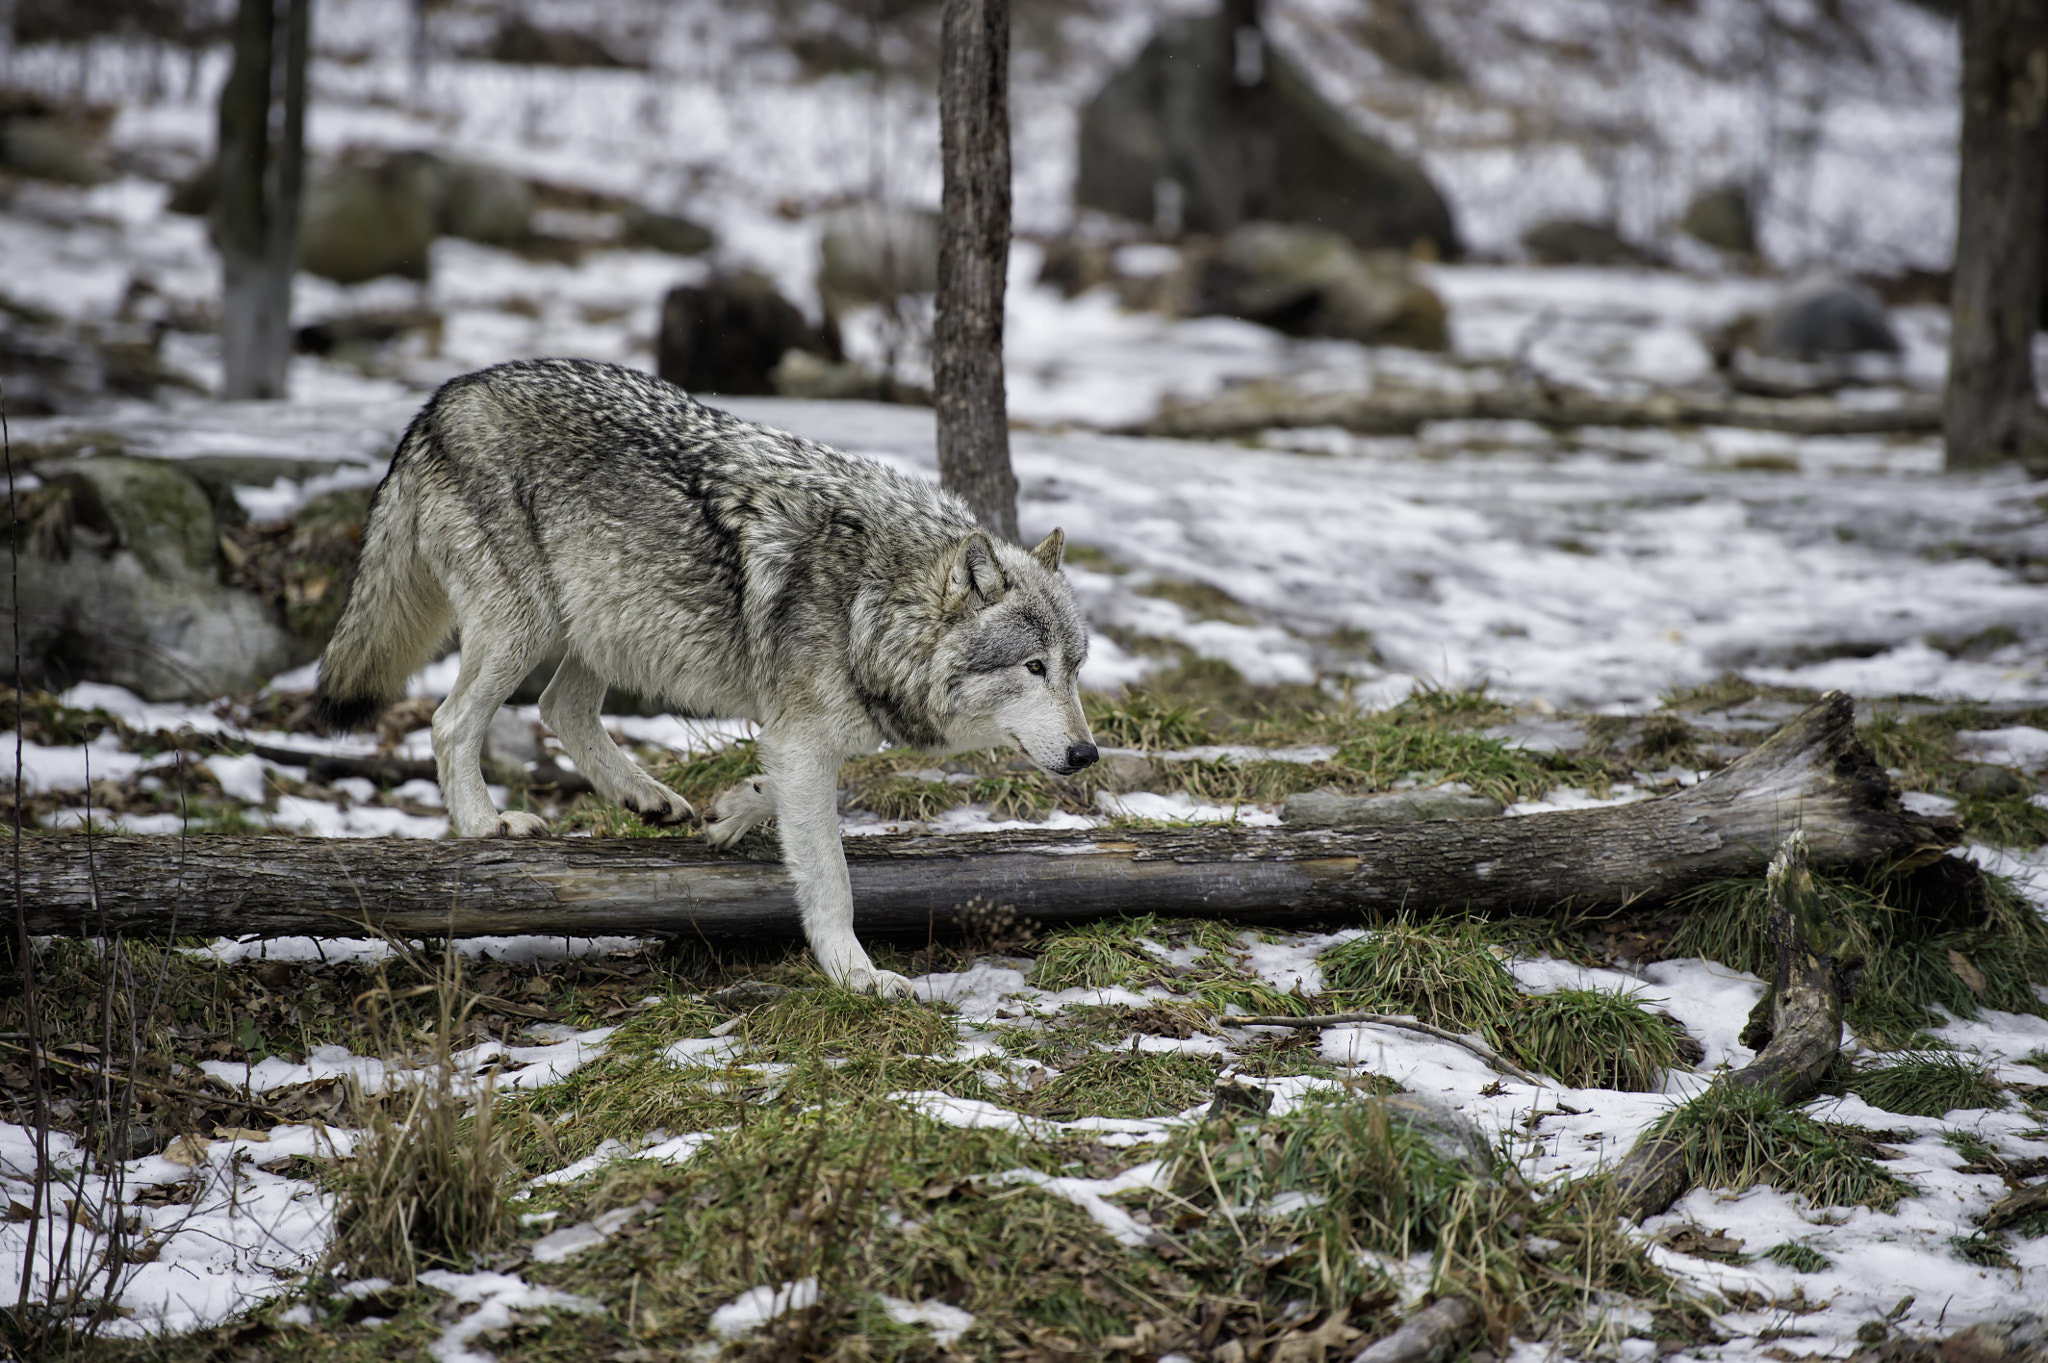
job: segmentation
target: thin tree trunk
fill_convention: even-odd
[[[946,0],[943,12],[940,106],[944,182],[933,354],[938,459],[942,486],[963,496],[985,528],[1011,542],[1017,541],[1016,482],[1010,461],[1002,353],[1004,297],[1010,243],[1011,171],[1007,99],[1009,48],[1008,0]]]
[[[1046,924],[1150,912],[1284,924],[1450,912],[1609,911],[1668,900],[1711,879],[1760,875],[1770,852],[1795,825],[1805,831],[1816,867],[1850,869],[1930,860],[1960,839],[1956,823],[1913,816],[1854,735],[1851,699],[1834,692],[1729,767],[1684,792],[1642,804],[1530,816],[1340,829],[1221,828],[873,836],[845,840],[859,931],[924,936],[978,896]],[[186,848],[183,901],[164,885],[165,838],[97,837],[71,837],[24,840],[24,877],[31,934],[166,933],[297,935],[405,934],[700,935],[709,938],[794,938],[800,929],[793,882],[765,836],[749,858],[713,853],[698,839],[404,840],[200,838]]]
[[[2048,234],[2048,7],[2039,0],[1966,0],[1962,7],[1962,113],[1956,254],[1951,296],[1952,319],[1950,369],[1944,416],[1949,470],[1978,468],[2017,458],[2033,467],[2048,463],[2048,420],[2037,399],[2031,347],[2042,290],[2044,234]]]
[[[219,104],[217,230],[223,273],[221,332],[224,398],[283,399],[292,349],[290,323],[292,277],[296,269],[302,184],[309,0],[240,0],[233,30],[233,66]]]

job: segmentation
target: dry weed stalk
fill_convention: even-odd
[[[454,1044],[469,1022],[459,956],[450,942],[432,990],[439,1008],[422,1053],[407,1048],[392,1001],[412,991],[392,991],[387,980],[357,999],[357,1007],[368,1014],[382,1054],[386,1085],[374,1094],[352,1078],[349,1097],[364,1129],[340,1175],[330,1266],[357,1278],[382,1277],[410,1284],[423,1269],[466,1266],[507,1239],[512,1222],[505,1184],[514,1172],[509,1140],[494,1121],[495,1085],[488,1075],[475,1090],[460,1082]]]

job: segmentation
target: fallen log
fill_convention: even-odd
[[[1823,398],[1774,398],[1672,389],[1637,398],[1610,398],[1568,390],[1512,389],[1465,394],[1394,391],[1304,392],[1283,384],[1253,382],[1206,400],[1166,403],[1153,418],[1127,430],[1131,434],[1182,439],[1234,439],[1271,429],[1332,426],[1367,435],[1412,435],[1431,422],[1466,420],[1517,420],[1554,428],[1712,426],[1767,430],[1805,436],[1932,433],[1940,429],[1940,403],[1916,394],[1890,408],[1856,408]]]
[[[920,938],[952,926],[957,909],[976,897],[1048,924],[1147,911],[1287,925],[1441,912],[1609,911],[1670,898],[1714,878],[1756,875],[1792,827],[1804,827],[1816,866],[1837,869],[1919,863],[1959,841],[1957,824],[1904,811],[1888,778],[1855,738],[1851,698],[1831,693],[1726,769],[1677,794],[1632,805],[1537,815],[1354,829],[1207,827],[851,837],[846,842],[860,932]],[[757,860],[712,852],[697,838],[420,841],[219,837],[65,836],[22,840],[22,892],[31,934],[230,935],[682,935],[714,939],[794,938],[800,929],[791,880],[769,850]]]
[[[1773,981],[1742,1034],[1744,1044],[1762,1048],[1751,1063],[1715,1081],[1728,1087],[1758,1089],[1789,1105],[1812,1096],[1838,1052],[1848,992],[1860,964],[1856,960],[1838,958],[1839,933],[1829,921],[1811,880],[1808,846],[1803,832],[1794,832],[1772,861],[1768,874],[1773,934],[1780,953]],[[1638,1220],[1663,1212],[1692,1184],[1681,1141],[1666,1137],[1649,1137],[1637,1142],[1612,1175],[1624,1214]]]

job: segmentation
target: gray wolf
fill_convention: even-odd
[[[607,686],[628,686],[691,712],[755,719],[763,774],[718,794],[702,824],[711,844],[728,848],[759,821],[775,816],[812,953],[829,978],[852,987],[907,994],[903,977],[876,969],[853,933],[851,891],[837,824],[838,774],[844,759],[894,743],[942,752],[1015,745],[1046,771],[1069,775],[1097,759],[1077,688],[1088,636],[1062,567],[1059,529],[1029,551],[990,538],[959,499],[919,479],[702,405],[673,385],[615,365],[559,359],[508,363],[449,381],[410,424],[372,501],[356,578],[320,668],[321,714],[334,729],[361,727],[457,632],[460,676],[431,723],[439,777],[455,831],[462,836],[540,836],[540,817],[494,809],[479,767],[486,725],[532,667],[559,644],[566,654],[541,699],[541,715],[601,795],[660,825],[696,820],[695,810],[616,748],[599,721]]]

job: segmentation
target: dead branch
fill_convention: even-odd
[[[1772,986],[1753,1014],[1742,1040],[1762,1050],[1750,1064],[1716,1081],[1724,1086],[1762,1089],[1787,1105],[1809,1098],[1838,1052],[1847,995],[1861,962],[1835,956],[1842,939],[1827,917],[1811,879],[1808,842],[1801,830],[1793,832],[1770,864],[1767,880],[1779,958]],[[1624,1214],[1640,1220],[1665,1210],[1691,1186],[1679,1141],[1660,1136],[1639,1141],[1613,1173]]]
[[[1303,1028],[1362,1023],[1383,1025],[1423,1034],[1464,1048],[1495,1069],[1536,1087],[1541,1087],[1544,1081],[1505,1058],[1475,1033],[1458,1033],[1424,1023],[1410,1016],[1369,1012],[1346,1012],[1333,1014],[1297,1017],[1273,1016],[1245,1017],[1217,1017],[1217,1025],[1232,1027],[1263,1026]]]

